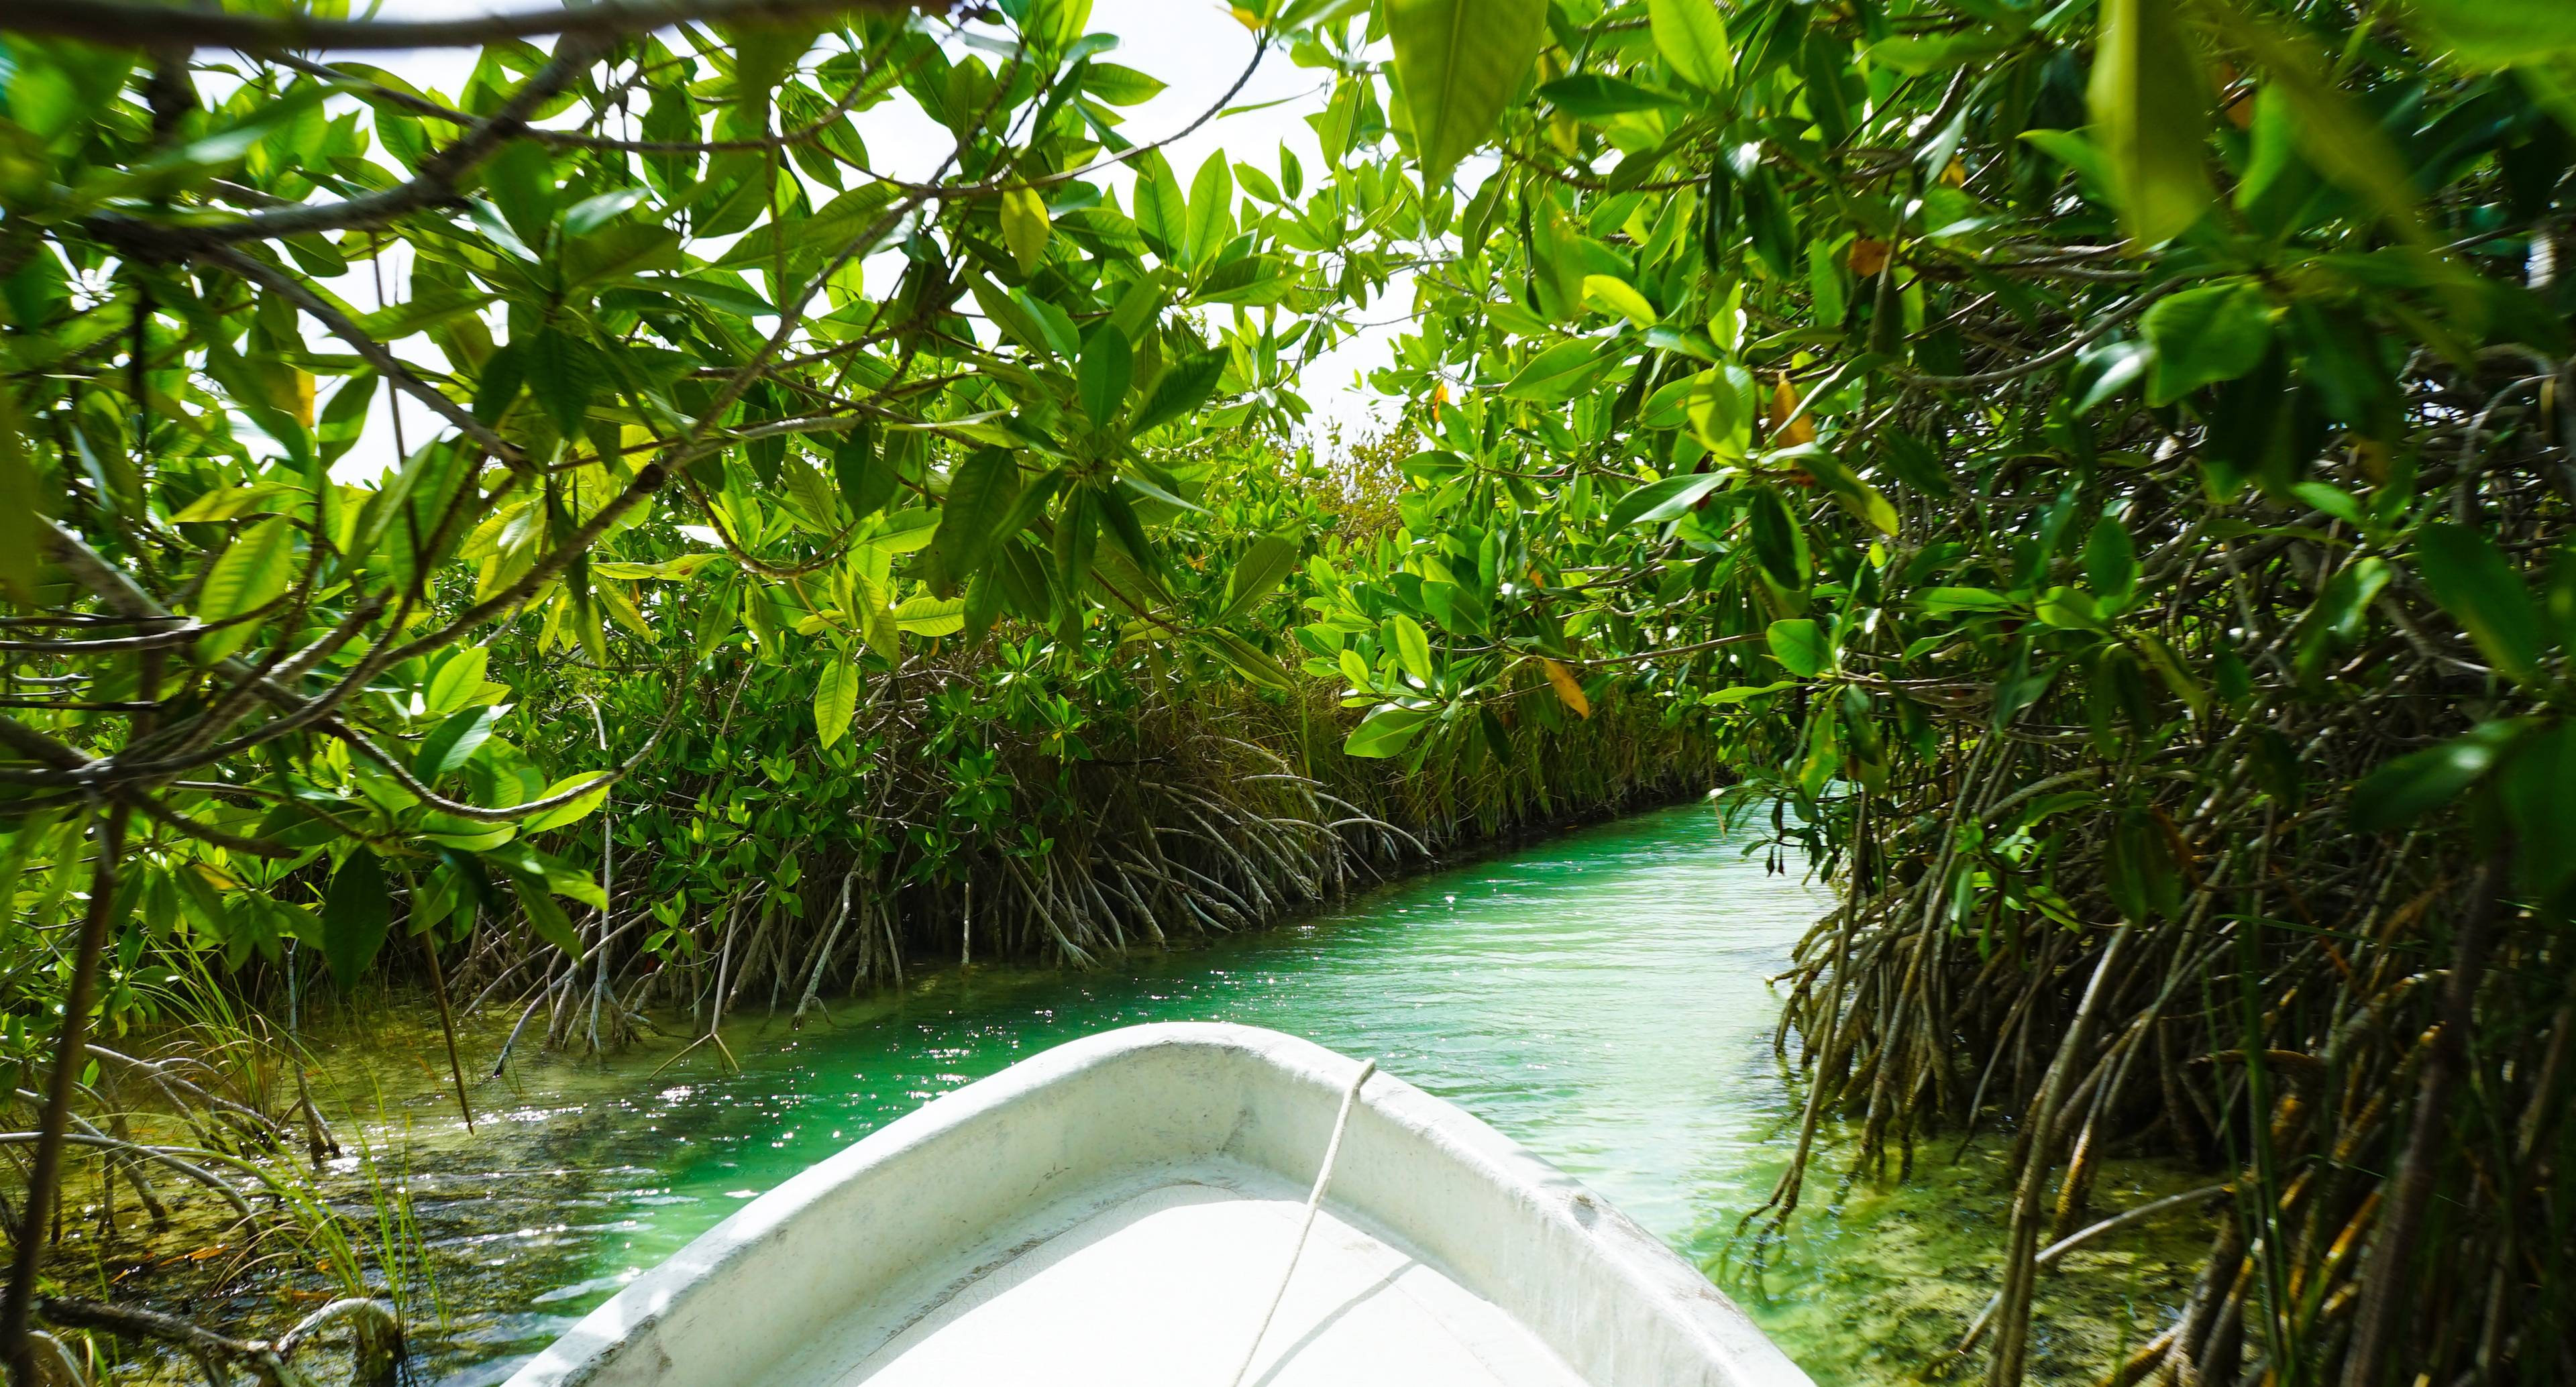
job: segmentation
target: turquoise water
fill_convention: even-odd
[[[1723,838],[1706,806],[1684,806],[1583,830],[1516,853],[1403,881],[1304,922],[1087,975],[1014,968],[948,970],[795,1031],[755,1016],[727,1029],[740,1073],[704,1047],[654,1076],[676,1045],[602,1067],[555,1060],[480,1091],[481,1133],[464,1137],[451,1102],[418,1082],[427,1060],[401,1059],[412,1094],[397,1110],[413,1155],[412,1202],[431,1249],[445,1321],[415,1338],[432,1378],[459,1387],[492,1383],[613,1291],[761,1192],[919,1103],[1067,1039],[1137,1022],[1202,1018],[1274,1027],[1362,1057],[1478,1115],[1566,1169],[1703,1264],[1717,1267],[1740,1214],[1767,1195],[1794,1134],[1795,1103],[1770,1043],[1779,1003],[1766,981],[1825,903],[1820,890]],[[1982,1148],[1953,1165],[1946,1150],[1920,1157],[1914,1184],[1892,1191],[1864,1182],[1836,1201],[1839,1160],[1821,1167],[1792,1236],[1757,1287],[1736,1276],[1726,1284],[1822,1383],[1866,1383],[1913,1375],[1984,1300],[2003,1194]],[[2197,1242],[2189,1229],[2146,1227],[2054,1284],[2084,1289],[2044,1304],[2038,1338],[2044,1375],[2089,1381],[2122,1346],[2143,1340],[2182,1291],[2171,1263]],[[2111,1171],[2099,1202],[2117,1208],[2177,1186],[2178,1175],[2144,1166]]]

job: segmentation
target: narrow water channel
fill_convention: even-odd
[[[1337,911],[1248,938],[1135,959],[1112,973],[953,967],[794,1032],[755,1014],[727,1031],[739,1073],[706,1047],[653,1076],[671,1048],[601,1066],[549,1060],[479,1090],[480,1133],[468,1139],[407,1046],[376,1036],[377,1093],[391,1128],[378,1163],[410,1166],[411,1207],[436,1275],[435,1304],[415,1304],[428,1379],[456,1387],[492,1384],[597,1303],[756,1195],[921,1102],[1074,1036],[1153,1020],[1227,1020],[1286,1030],[1360,1057],[1462,1106],[1571,1172],[1704,1265],[1827,1387],[1913,1379],[1989,1294],[2003,1196],[1988,1147],[1926,1149],[1904,1187],[1861,1180],[1837,1196],[1843,1158],[1824,1161],[1786,1246],[1772,1253],[1757,1285],[1728,1254],[1737,1219],[1767,1193],[1794,1134],[1794,1102],[1770,1043],[1779,1003],[1765,982],[1824,904],[1819,890],[1722,838],[1704,805],[1641,815],[1355,897]],[[2045,1288],[2036,1343],[2045,1380],[2089,1382],[2152,1333],[2184,1291],[2177,1271],[2201,1240],[2188,1222],[2147,1222],[2076,1258]],[[2114,1164],[2096,1200],[2114,1210],[2184,1186],[2189,1177],[2142,1163]]]

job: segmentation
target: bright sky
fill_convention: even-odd
[[[1126,109],[1122,133],[1141,144],[1184,126],[1222,98],[1253,55],[1253,37],[1220,5],[1206,0],[1096,0],[1088,30],[1118,36],[1122,44],[1107,57],[1164,81],[1168,88],[1148,103]],[[1211,121],[1164,151],[1184,183],[1216,151],[1276,174],[1278,149],[1285,143],[1304,165],[1311,187],[1322,167],[1319,145],[1305,117],[1323,108],[1326,75],[1292,65],[1283,49],[1273,49],[1231,105],[1237,112]],[[1296,385],[1315,412],[1307,423],[1319,435],[1335,425],[1354,438],[1394,411],[1359,382],[1362,372],[1382,363],[1396,326],[1381,325],[1319,357]],[[871,156],[895,174],[924,174],[946,153],[948,136],[903,102],[891,102],[859,117]],[[377,54],[372,60],[420,85],[455,97],[473,65],[473,50]],[[365,439],[334,470],[344,481],[373,476],[395,461],[392,391],[379,391]],[[482,3],[477,0],[390,0],[379,13],[386,18],[416,18],[515,10],[534,2]],[[435,431],[429,413],[414,401],[401,405],[404,436],[413,448]],[[1370,306],[1368,320],[1384,325],[1408,310],[1410,293],[1400,281],[1393,299]],[[352,302],[373,306],[372,275],[363,270],[333,287]],[[871,285],[891,282],[895,264],[869,265]],[[424,340],[404,345],[404,355],[437,359]],[[388,258],[388,288],[399,298],[398,264]]]

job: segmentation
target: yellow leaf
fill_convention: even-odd
[[[1263,22],[1261,16],[1245,6],[1238,5],[1229,7],[1231,16],[1246,29],[1256,33],[1260,32]]]
[[[259,391],[266,404],[289,416],[305,427],[311,427],[315,417],[315,379],[310,373],[300,368],[272,360],[250,362]]]
[[[1589,719],[1592,708],[1582,687],[1567,667],[1551,659],[1542,658],[1541,663],[1547,678],[1560,701],[1580,718]]]
[[[1000,217],[1005,241],[1023,274],[1033,273],[1041,262],[1051,233],[1051,224],[1043,201],[1034,188],[1021,187],[1005,190],[1001,196]]]
[[[1863,236],[1855,239],[1848,252],[1848,266],[1855,276],[1866,277],[1878,274],[1888,262],[1890,247],[1886,242]]]
[[[1792,418],[1800,403],[1787,372],[1781,371],[1774,390],[1770,420],[1771,428],[1771,446],[1778,448],[1792,447],[1815,441],[1817,434],[1811,415],[1800,414]]]

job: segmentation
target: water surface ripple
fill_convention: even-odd
[[[1988,1147],[1924,1149],[1910,1185],[1863,1181],[1835,1197],[1844,1161],[1829,1155],[1787,1244],[1772,1251],[1758,1286],[1722,1260],[1739,1216],[1767,1195],[1794,1135],[1795,1103],[1771,1044],[1780,1003],[1767,982],[1826,903],[1822,890],[1722,837],[1708,807],[1695,804],[1641,815],[1360,895],[1332,912],[1246,938],[1138,958],[1093,974],[984,966],[918,978],[899,994],[834,1006],[831,1021],[793,1033],[746,998],[747,1018],[726,1028],[739,1074],[705,1047],[651,1079],[674,1045],[606,1067],[551,1060],[479,1091],[483,1133],[466,1139],[417,1062],[382,1077],[409,1134],[413,1207],[434,1254],[446,1323],[418,1336],[431,1375],[452,1387],[490,1385],[619,1287],[764,1190],[924,1101],[1070,1038],[1145,1021],[1224,1020],[1280,1029],[1360,1057],[1472,1112],[1577,1176],[1706,1266],[1825,1384],[1895,1381],[1920,1372],[1989,1292],[2002,1195]],[[2152,1331],[2182,1291],[2174,1266],[2197,1241],[2188,1225],[2148,1223],[2052,1279],[2036,1339],[2043,1378],[2089,1381]],[[2095,1201],[2113,1209],[2183,1186],[2186,1176],[2144,1163],[2114,1163]]]

